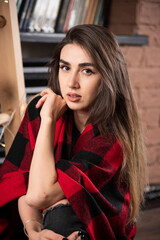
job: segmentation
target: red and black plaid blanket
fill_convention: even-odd
[[[71,141],[73,121],[70,116],[67,122],[62,118],[57,121],[54,146],[55,156],[59,184],[60,184],[75,213],[84,225],[92,240],[112,240],[110,239],[120,240],[133,239],[135,232],[135,225],[127,225],[128,213],[130,197],[129,192],[125,184],[119,182],[119,172],[123,159],[122,149],[112,133],[109,134],[107,139],[103,138],[99,133],[98,129],[89,124],[72,147]],[[40,118],[39,111],[34,107],[39,97],[36,97],[28,106],[23,120],[8,154],[3,164],[0,169],[0,205],[1,209],[11,203],[15,202],[18,197],[26,193],[28,181],[29,170],[33,152],[37,135],[40,125]],[[9,223],[2,213],[0,221],[0,233],[3,234]],[[66,123],[67,125],[67,132],[71,134],[66,134]]]

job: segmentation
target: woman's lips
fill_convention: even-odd
[[[78,102],[80,100],[81,96],[75,93],[67,93],[68,100],[72,102]]]

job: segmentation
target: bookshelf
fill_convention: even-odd
[[[46,33],[32,33],[24,32],[20,32],[20,37],[22,42],[33,42],[50,43],[57,43],[61,41],[65,36],[65,33],[52,33],[54,34]]]
[[[55,32],[49,33],[41,31],[39,32],[35,31],[31,32],[20,29],[20,22],[21,20],[19,16],[18,16],[21,47],[22,52],[23,64],[23,71],[25,86],[25,90],[27,101],[31,98],[30,97],[42,91],[47,85],[47,75],[48,69],[46,65],[51,58],[53,50],[57,43],[61,41],[65,36],[66,32]],[[116,37],[120,45],[135,45],[139,46],[148,44],[148,37],[141,35],[117,35]],[[96,0],[97,12],[99,11],[99,17],[100,15],[100,10],[103,6],[103,14],[101,11],[101,18],[99,21],[99,25],[106,25],[108,24],[110,4],[111,4],[111,0]],[[17,4],[22,3],[28,2],[28,4],[32,2],[32,4],[43,0],[17,0]],[[0,163],[2,163],[4,158],[4,148],[0,147]],[[62,0],[61,3],[68,3],[74,0]],[[87,3],[89,0],[78,1]],[[104,13],[108,16],[104,19]],[[18,10],[14,14],[18,15]],[[57,15],[57,20],[61,17]],[[94,2],[96,1],[90,0],[90,1]],[[105,7],[102,5],[105,3]],[[93,15],[92,20],[93,22]],[[23,80],[23,75],[22,78]],[[12,2],[13,5],[13,1]],[[24,5],[23,6],[24,9]],[[27,14],[27,10],[26,11]]]
[[[49,0],[46,2],[42,0],[17,0],[17,11],[19,22],[19,26],[21,43],[23,58],[24,73],[26,86],[26,91],[28,95],[36,93],[41,90],[46,86],[47,69],[46,64],[50,59],[52,55],[53,50],[57,43],[61,41],[65,36],[67,30],[72,26],[79,24],[88,23],[92,23],[100,25],[107,26],[109,22],[109,17],[111,4],[112,0],[59,0],[55,1]],[[116,37],[120,45],[144,45],[148,44],[148,40],[147,36],[132,35],[130,36],[125,35]],[[26,21],[28,25],[25,24]],[[48,23],[48,28],[46,27]]]
[[[65,36],[65,33],[56,33],[52,34],[42,33],[36,33],[20,32],[20,37],[22,42],[30,42],[53,43],[57,43],[61,41]],[[116,35],[116,38],[119,44],[122,45],[147,45],[148,43],[148,37],[145,35]]]

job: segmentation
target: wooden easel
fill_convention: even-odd
[[[3,125],[9,120],[13,112],[15,112],[14,116],[10,124],[5,131],[4,137],[5,145],[5,153],[7,153],[11,145],[19,126],[26,106],[26,97],[24,79],[22,59],[20,40],[18,23],[17,14],[16,4],[16,0],[11,0],[7,1],[0,1],[0,101],[1,109],[0,120],[0,124]]]

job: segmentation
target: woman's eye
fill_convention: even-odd
[[[64,65],[60,65],[60,69],[62,69],[64,71],[68,71],[69,69],[69,67]]]
[[[90,69],[83,69],[83,71],[86,75],[90,75],[95,73]]]

